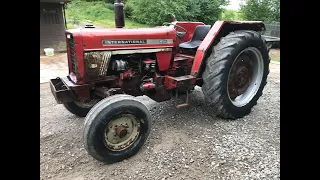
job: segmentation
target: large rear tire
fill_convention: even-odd
[[[211,55],[207,58],[205,70],[202,75],[203,79],[203,84],[202,88],[205,98],[212,107],[215,114],[220,117],[227,119],[235,119],[243,117],[251,112],[252,107],[256,105],[267,82],[267,77],[269,73],[269,63],[270,61],[267,47],[264,38],[258,33],[254,31],[235,31],[220,39],[222,40],[214,47]]]
[[[91,156],[97,160],[108,164],[124,160],[136,154],[145,142],[150,132],[150,126],[151,116],[147,108],[142,103],[137,100],[135,100],[133,96],[121,94],[117,94],[106,98],[102,100],[91,109],[85,119],[84,130],[84,144],[87,151]]]

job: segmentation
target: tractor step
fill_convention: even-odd
[[[184,76],[174,77],[170,76],[166,76],[165,80],[165,84],[168,89],[172,89],[180,87],[188,87],[195,84],[196,79],[197,78],[191,75],[186,75]]]
[[[186,107],[189,105],[188,99],[189,101],[189,92],[187,89],[186,95],[186,99],[185,103],[180,104],[176,105],[177,108],[181,108]],[[176,91],[176,99],[178,99],[178,88]]]
[[[178,99],[179,93],[179,89],[186,89],[186,99],[185,103],[179,104],[175,106],[178,108],[185,107],[189,105],[188,101],[189,97],[189,87],[194,86],[196,81],[196,77],[191,75],[187,75],[183,76],[175,77],[170,76],[166,76],[165,79],[165,85],[167,89],[175,89],[176,95],[176,99]]]

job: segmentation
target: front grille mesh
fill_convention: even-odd
[[[67,43],[68,41],[67,45],[70,51],[70,55],[69,55],[71,63],[71,69],[73,73],[77,74],[77,70],[76,65],[77,64],[76,57],[74,49],[74,40],[72,35],[70,33],[70,38],[66,39],[68,40]]]
[[[111,57],[111,52],[109,51],[90,51],[92,52],[88,52],[84,53],[85,70],[85,74],[86,80],[95,80],[100,76],[104,76],[106,75],[109,64]]]

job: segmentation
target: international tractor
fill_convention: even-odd
[[[89,155],[99,161],[106,163],[113,163],[121,161],[136,154],[143,145],[149,135],[150,129],[151,116],[147,108],[135,97],[145,95],[157,102],[166,101],[181,95],[187,99],[176,107],[181,108],[188,105],[189,94],[193,91],[195,86],[201,87],[206,101],[211,108],[213,115],[226,119],[237,119],[248,115],[259,99],[267,82],[267,78],[269,71],[269,49],[263,35],[265,28],[264,23],[259,21],[217,21],[212,25],[207,25],[201,22],[185,22],[177,21],[174,17],[172,22],[159,27],[147,28],[124,28],[123,2],[117,0],[115,4],[115,28],[97,28],[91,25],[84,28],[66,30],[65,34],[67,47],[69,73],[64,77],[58,77],[49,81],[52,93],[58,103],[63,105],[70,112],[85,119],[83,134],[84,145]]]

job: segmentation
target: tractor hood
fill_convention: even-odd
[[[151,48],[174,47],[176,41],[176,37],[175,32],[173,28],[163,26],[165,27],[143,28],[136,28],[132,29],[120,28],[88,28],[67,30],[66,33],[68,34],[72,34],[74,39],[82,38],[82,41],[84,50],[88,50],[125,49],[132,49]]]

